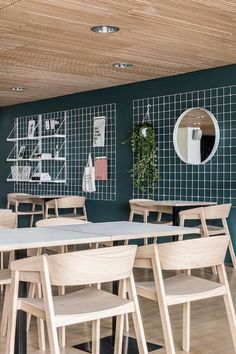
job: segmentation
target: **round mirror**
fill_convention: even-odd
[[[219,127],[216,119],[212,113],[207,110],[203,108],[190,108],[183,112],[176,122],[174,130],[173,139],[175,150],[180,159],[186,163],[196,165],[203,164],[209,161],[214,155],[217,150],[219,142]]]

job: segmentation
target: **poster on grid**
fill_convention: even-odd
[[[93,147],[103,147],[105,144],[105,116],[101,116],[99,117],[94,117],[93,122]]]

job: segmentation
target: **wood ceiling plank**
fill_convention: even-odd
[[[236,0],[167,0],[119,0],[87,0],[24,0],[16,1],[0,0],[0,106],[24,102],[71,93],[118,85],[231,64],[235,63],[236,53]],[[120,26],[120,32],[113,34],[97,34],[90,31],[90,27],[97,24],[108,24]],[[117,70],[111,66],[116,62],[126,62],[135,64],[131,70]],[[10,87],[22,85],[28,89],[19,94],[9,91]]]

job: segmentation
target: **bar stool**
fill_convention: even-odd
[[[9,210],[12,206],[12,208],[17,215],[18,216],[22,216],[22,215],[26,216],[29,215],[30,217],[30,227],[34,226],[33,225],[35,215],[41,215],[43,219],[44,217],[44,202],[42,199],[35,197],[32,195],[21,193],[9,193],[7,196],[7,207]],[[30,211],[23,211],[19,210],[21,204],[28,205],[26,204],[32,205],[32,207]],[[41,210],[36,210],[37,205],[38,207],[39,205],[40,209]]]

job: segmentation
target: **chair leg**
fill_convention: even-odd
[[[182,347],[185,352],[189,352],[190,350],[190,302],[183,304],[183,340]]]
[[[127,313],[125,316],[125,331],[126,333],[129,332],[129,316]]]
[[[140,312],[138,300],[136,290],[135,284],[133,276],[132,276],[126,280],[126,284],[129,298],[133,300],[134,302],[135,308],[135,312],[132,313],[133,322],[138,346],[138,350],[139,354],[148,354],[148,353],[145,336],[144,331],[141,314]]]
[[[60,327],[58,330],[59,339],[60,347],[64,348],[66,343],[66,335],[65,331],[66,331],[65,327]],[[58,288],[58,295],[65,295],[65,288],[66,287],[62,286]],[[64,251],[61,252],[64,253]]]
[[[19,272],[13,272],[12,275],[12,280],[10,288],[10,292],[9,301],[12,305],[11,311],[9,311],[8,320],[7,343],[6,341],[6,353],[9,354],[14,354],[15,344],[15,335],[16,327],[17,307],[18,294],[19,286]]]
[[[28,296],[29,298],[33,298],[35,297],[35,293],[36,285],[35,283],[30,283],[29,288]],[[27,313],[27,332],[29,331],[31,322],[31,313]]]
[[[229,245],[229,250],[232,262],[234,269],[236,268],[236,259],[234,249],[232,242],[232,241],[230,238]]]
[[[217,267],[219,278],[221,283],[225,284],[226,290],[226,294],[223,296],[226,310],[229,324],[233,342],[235,352],[236,354],[236,320],[235,311],[231,295],[230,289],[228,284],[228,280],[224,265],[222,265]]]
[[[47,320],[47,327],[49,343],[50,350],[50,354],[60,354],[58,339],[57,332],[56,328],[52,322]]]
[[[3,306],[2,315],[1,327],[0,332],[2,336],[5,336],[7,332],[8,314],[9,303],[9,299],[10,285],[6,285],[4,300]]]
[[[0,269],[2,270],[4,266],[4,253],[2,252],[0,252]],[[3,292],[4,287],[2,284],[0,287],[0,291]]]
[[[33,227],[34,218],[34,214],[32,214],[30,218],[30,227]],[[33,204],[32,207],[32,212],[36,211],[35,210],[35,204]]]
[[[116,328],[115,341],[114,354],[122,354],[123,335],[124,329],[124,315],[120,315],[118,317],[117,315]],[[126,317],[127,315],[127,314],[125,315]]]
[[[96,321],[92,321],[92,354],[100,354],[100,320],[94,320]]]
[[[133,220],[134,215],[134,211],[132,208],[130,211],[129,217],[129,221],[132,222]]]
[[[39,348],[41,351],[45,351],[46,347],[45,342],[45,337],[44,324],[44,320],[37,318],[37,324],[38,334]],[[37,285],[37,292],[36,296],[39,298],[42,298],[42,292],[41,285],[39,282]]]

